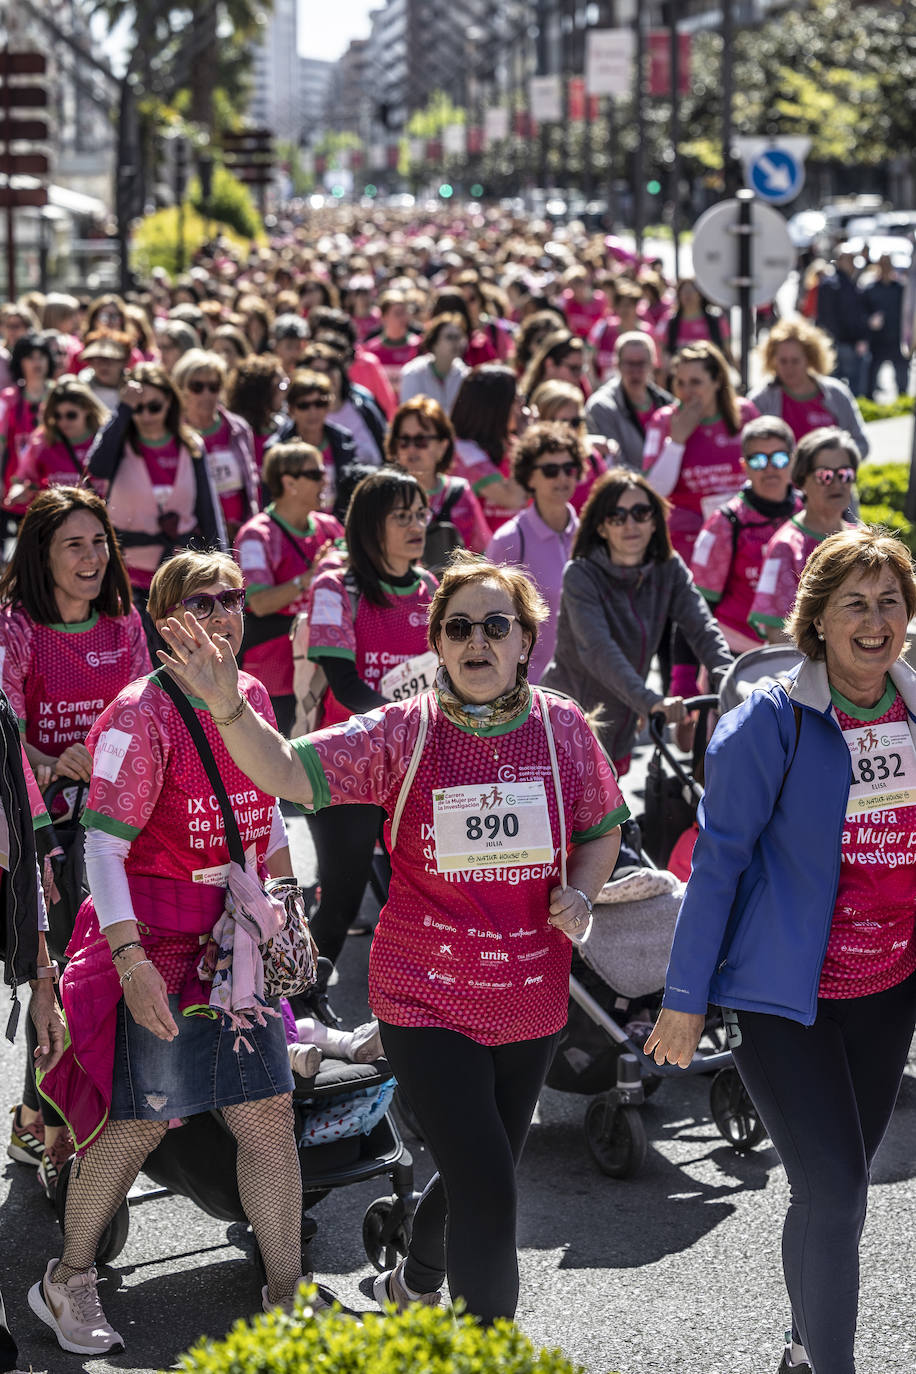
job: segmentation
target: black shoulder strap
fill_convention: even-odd
[[[171,697],[191,736],[222,812],[230,858],[241,867],[245,867],[245,854],[236,818],[226,789],[219,772],[213,752],[202,726],[188,698],[175,680],[165,670],[157,670],[152,679]]]
[[[61,434],[61,440],[76,471],[83,477],[85,473],[85,466],[78,458],[72,445],[65,435]]]
[[[297,555],[302,561],[307,562],[305,555],[295,538],[284,524],[271,512],[266,512],[268,517],[284,536]]]
[[[450,521],[452,513],[462,493],[463,487],[458,479],[447,479],[449,486],[443,501],[442,507],[436,519],[439,524]]]
[[[732,563],[736,556],[741,527],[741,523],[737,514],[729,505],[724,505],[719,509],[729,522],[731,527],[732,543]]]

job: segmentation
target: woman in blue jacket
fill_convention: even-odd
[[[869,1168],[891,1117],[916,1022],[916,675],[899,657],[916,604],[916,583],[908,549],[883,531],[862,527],[826,538],[807,563],[787,629],[805,657],[789,681],[753,691],[747,702],[721,719],[706,753],[705,791],[693,869],[676,928],[662,1011],[645,1049],[659,1063],[690,1064],[710,1002],[723,1008],[738,1069],[789,1176],[792,1194],[783,1232],[784,1271],[792,1309],[792,1335],[779,1369],[814,1374],[853,1374],[858,1288],[858,1244],[865,1218]]]

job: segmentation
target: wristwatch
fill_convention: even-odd
[[[55,983],[59,981],[60,971],[59,965],[56,961],[52,961],[47,965],[42,965],[37,967],[36,974],[36,979],[52,979]]]

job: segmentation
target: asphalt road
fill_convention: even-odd
[[[768,1141],[750,1155],[737,1155],[718,1133],[709,1116],[709,1078],[667,1079],[642,1110],[651,1148],[641,1173],[628,1181],[613,1180],[599,1173],[586,1150],[582,1121],[586,1099],[545,1089],[522,1164],[519,1233],[521,1276],[520,1325],[537,1344],[558,1345],[592,1374],[776,1374],[786,1313],[779,1261],[779,1236],[787,1186]],[[106,1313],[128,1343],[125,1354],[86,1363],[59,1350],[51,1334],[29,1311],[25,1295],[50,1256],[59,1253],[59,1232],[32,1170],[8,1161],[0,1175],[0,1281],[26,1369],[44,1373],[166,1370],[201,1333],[219,1338],[236,1319],[259,1309],[259,1281],[236,1228],[210,1218],[185,1199],[170,1197],[133,1205],[127,1245],[100,1285]],[[859,1345],[861,1374],[912,1374],[916,1367],[916,1335],[911,1317],[916,1205],[916,1058],[913,1054],[890,1132],[878,1158],[863,1248],[863,1288]],[[385,1179],[335,1191],[313,1210],[320,1229],[310,1249],[316,1273],[354,1307],[370,1307],[371,1270],[360,1237],[367,1204],[388,1191]],[[332,998],[349,1025],[365,1018],[368,938],[350,937]],[[9,1105],[17,1099],[24,1048],[0,1042],[0,1068]],[[292,824],[299,877],[307,877],[311,861],[304,823]],[[408,1137],[419,1187],[428,1178],[431,1164],[421,1143]],[[638,802],[639,768],[629,780],[628,797]],[[880,1026],[875,1026],[875,1054],[880,1053]]]

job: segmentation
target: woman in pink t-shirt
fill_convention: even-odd
[[[481,506],[469,482],[463,478],[450,475],[455,453],[455,433],[450,419],[440,404],[429,396],[415,396],[401,405],[394,415],[386,441],[386,459],[411,474],[424,489],[433,517],[427,530],[424,564],[437,575],[445,561],[441,556],[446,541],[435,533],[440,522],[452,524],[463,545],[475,552],[483,552],[490,536]],[[431,558],[430,549],[438,549],[437,553]]]
[[[435,1303],[443,1280],[484,1323],[514,1315],[518,1296],[516,1167],[567,1009],[571,940],[587,938],[592,902],[614,866],[619,847],[619,825],[628,813],[607,760],[576,703],[529,688],[526,669],[545,609],[525,574],[463,554],[447,569],[430,611],[429,646],[441,662],[435,688],[289,744],[258,720],[239,697],[235,666],[198,626],[171,621],[164,633],[174,656],[167,660],[210,705],[231,755],[252,781],[311,810],[343,803],[383,807],[392,862],[391,895],[381,914],[370,959],[370,1002],[379,1019],[384,1047],[439,1169],[418,1203],[408,1257],[374,1282],[378,1301]]]
[[[96,1355],[124,1347],[122,1337],[105,1320],[96,1294],[94,1261],[98,1242],[149,1154],[163,1138],[172,1119],[218,1110],[236,1139],[239,1194],[267,1269],[262,1306],[289,1305],[301,1279],[301,1177],[294,1131],[292,1088],[284,1025],[275,999],[264,999],[261,943],[278,929],[278,915],[255,884],[245,904],[252,926],[225,917],[230,855],[221,809],[191,733],[167,688],[165,668],[125,688],[99,718],[88,737],[93,776],[85,815],[87,872],[92,895],[80,910],[61,989],[71,1040],[62,1062],[40,1082],[42,1091],[63,1108],[82,1156],[68,1187],[65,1247],[30,1293],[30,1305],[67,1350]],[[175,613],[208,625],[233,665],[241,643],[244,599],[241,571],[228,555],[185,551],[164,564],[152,581],[148,605],[157,627]],[[290,855],[275,796],[252,783],[233,762],[203,701],[188,695],[232,805],[249,870],[277,877],[291,874]],[[233,677],[253,714],[273,725],[268,693],[256,680],[234,668]],[[86,1303],[92,1300],[93,1323],[85,1322]]]
[[[53,385],[43,407],[42,422],[34,432],[10,475],[11,484],[7,503],[14,508],[26,507],[39,492],[53,486],[80,484],[85,474],[87,456],[97,431],[107,418],[108,411],[88,385],[68,375]]]
[[[223,401],[228,369],[218,353],[202,349],[192,349],[182,355],[172,371],[172,379],[181,399],[184,420],[202,438],[212,481],[218,495],[229,542],[233,543],[241,525],[261,510],[260,489],[255,461],[253,432],[247,421],[227,408]]]
[[[451,414],[456,440],[453,472],[469,482],[481,506],[491,534],[527,503],[527,494],[511,479],[511,446],[527,422],[529,415],[517,388],[516,378],[511,368],[495,363],[486,363],[473,368],[462,383]]]

